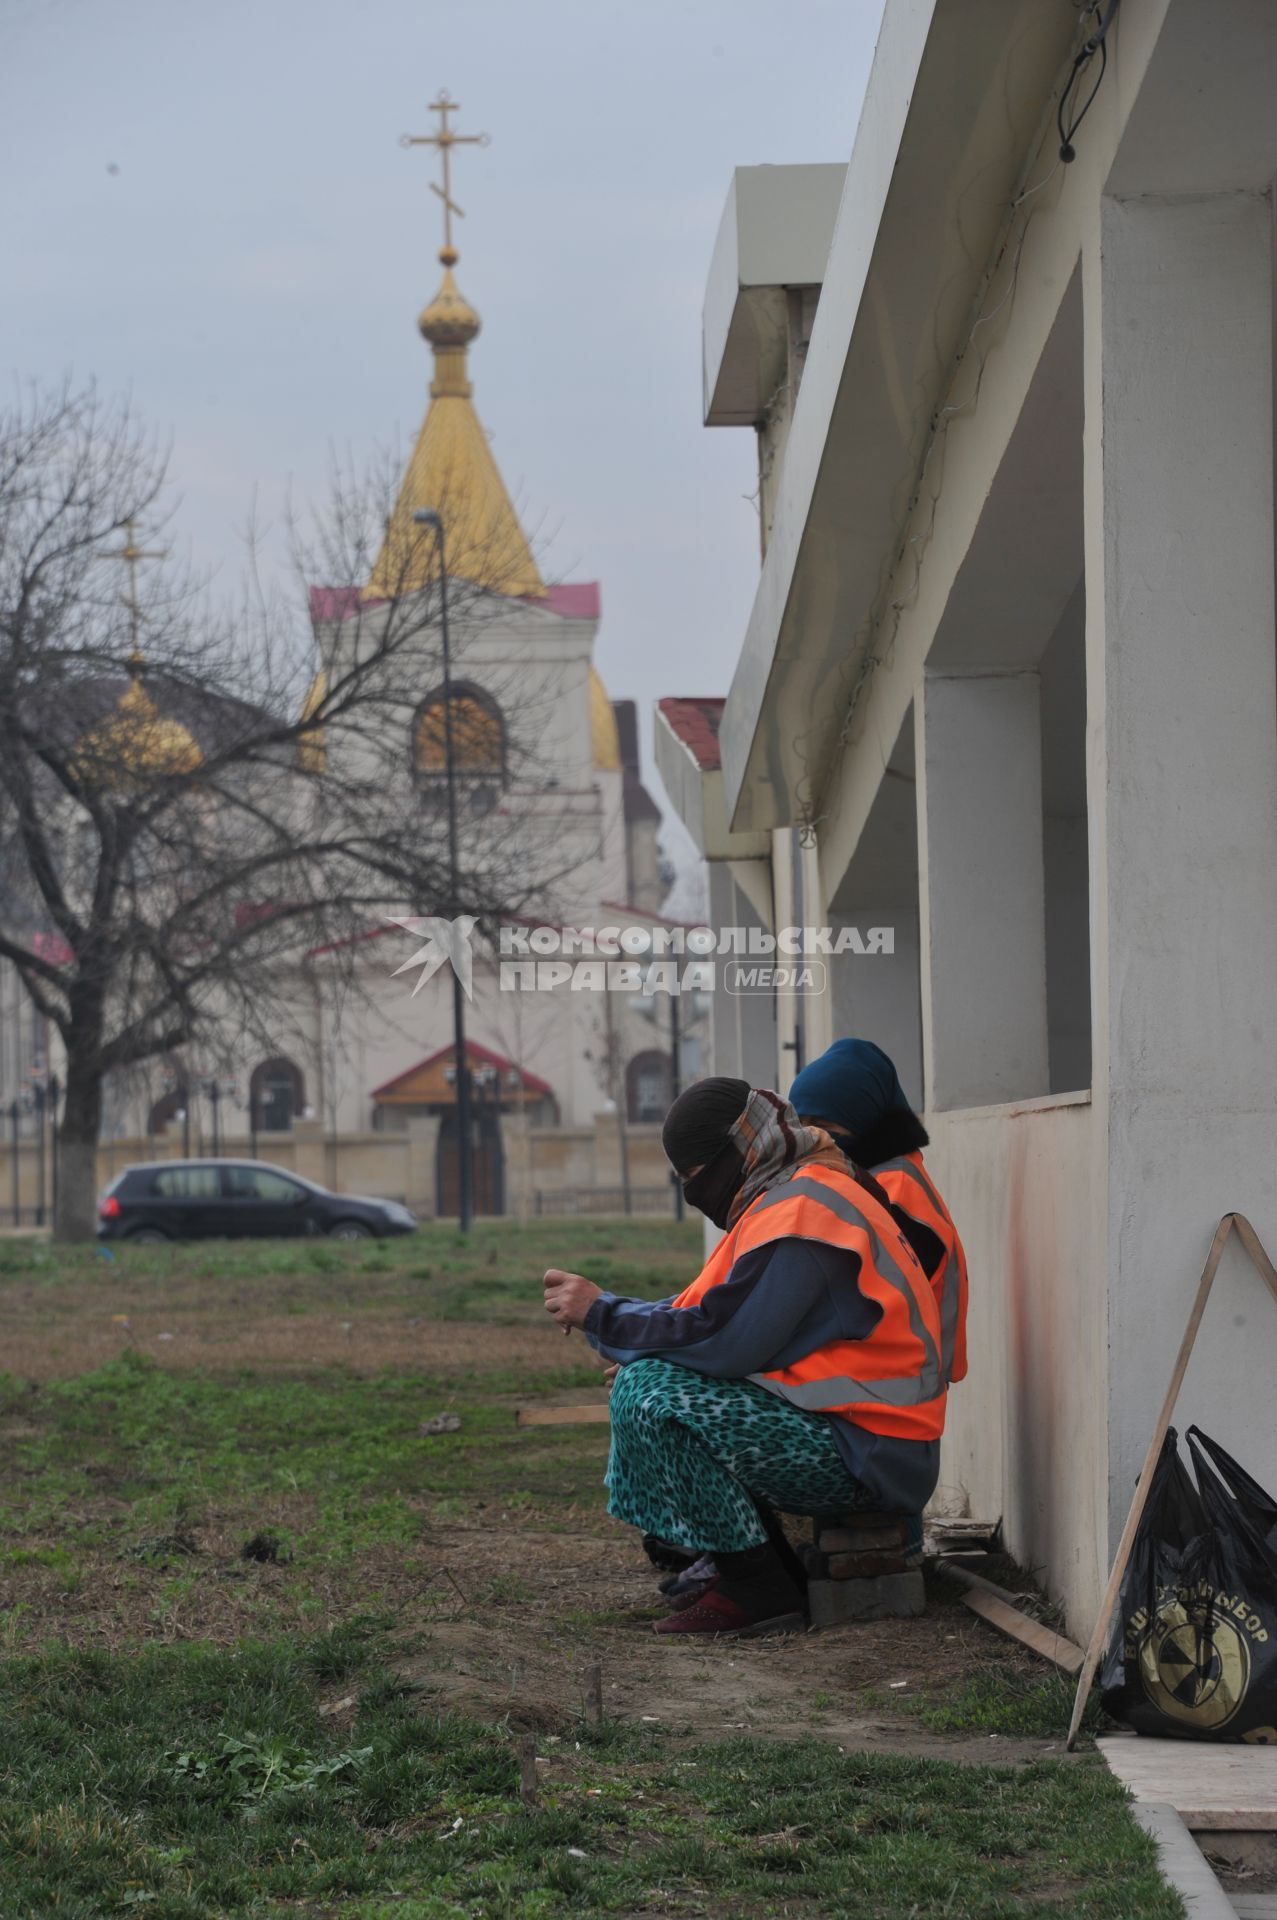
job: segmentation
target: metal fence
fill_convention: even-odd
[[[673,1216],[675,1211],[675,1194],[672,1182],[656,1186],[630,1186],[627,1207],[625,1190],[621,1187],[536,1189],[534,1193],[534,1212],[538,1216],[623,1215],[628,1214],[639,1215]]]
[[[0,1202],[0,1233],[51,1226],[53,1215],[52,1197],[42,1207],[24,1204],[19,1207],[9,1203]]]

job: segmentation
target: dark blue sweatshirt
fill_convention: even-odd
[[[591,1306],[584,1329],[594,1348],[610,1360],[626,1363],[643,1358],[662,1358],[718,1378],[744,1379],[788,1366],[833,1339],[867,1339],[881,1315],[881,1308],[862,1293],[858,1285],[859,1259],[854,1252],[789,1236],[740,1256],[725,1281],[711,1288],[696,1306],[680,1308],[668,1301],[646,1302],[605,1293]],[[867,1489],[873,1505],[883,1511],[919,1513],[935,1487],[939,1465],[939,1442],[878,1435],[839,1415],[828,1415],[835,1442],[849,1472]]]

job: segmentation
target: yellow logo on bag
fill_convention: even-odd
[[[1268,1639],[1257,1618],[1246,1605],[1207,1587],[1163,1595],[1135,1644],[1142,1687],[1150,1703],[1169,1718],[1202,1732],[1219,1730],[1231,1720],[1245,1699],[1252,1669],[1247,1630]],[[1137,1616],[1132,1626],[1143,1625]]]

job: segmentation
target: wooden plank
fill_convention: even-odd
[[[1025,1596],[1017,1594],[993,1582],[975,1569],[948,1559],[937,1561],[937,1570],[968,1589],[979,1590],[993,1595],[1005,1603],[1021,1610],[1020,1603]]]
[[[1171,1804],[1191,1830],[1277,1831],[1277,1748],[1259,1744],[1162,1739],[1122,1733],[1102,1736],[1097,1744],[1110,1769],[1139,1802]]]
[[[1257,1832],[1277,1831],[1277,1810],[1263,1809],[1196,1809],[1189,1807],[1180,1814],[1189,1830],[1206,1832],[1213,1831]]]
[[[1221,1218],[1214,1235],[1168,1387],[1156,1422],[1080,1672],[1066,1744],[1068,1751],[1075,1745],[1089,1692],[1102,1657],[1109,1625],[1149,1493],[1154,1469],[1161,1451],[1224,1248],[1233,1227],[1235,1216],[1230,1213]]]
[[[1071,1676],[1079,1672],[1085,1657],[1083,1651],[1064,1636],[1027,1617],[1017,1608],[980,1587],[963,1593],[963,1602],[972,1611],[992,1625],[1029,1648]]]
[[[608,1405],[604,1403],[573,1406],[528,1407],[518,1409],[516,1416],[516,1426],[522,1427],[606,1424],[610,1418]]]
[[[1102,1657],[1109,1624],[1150,1489],[1153,1472],[1165,1438],[1227,1239],[1235,1227],[1248,1255],[1273,1298],[1277,1302],[1277,1271],[1247,1217],[1235,1212],[1222,1217],[1213,1238],[1175,1366],[1152,1437],[1080,1673],[1066,1745],[1070,1751],[1075,1743],[1089,1692]]]
[[[925,1518],[927,1540],[934,1541],[938,1548],[956,1551],[966,1547],[976,1551],[982,1547],[989,1548],[997,1539],[1001,1529],[1001,1520],[992,1522],[967,1519]]]

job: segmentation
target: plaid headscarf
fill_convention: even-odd
[[[728,1224],[733,1226],[752,1202],[768,1189],[789,1176],[798,1163],[811,1161],[847,1172],[847,1163],[826,1131],[803,1125],[791,1104],[769,1089],[752,1089],[744,1109],[730,1131],[729,1138],[742,1157],[744,1174],[729,1211]]]

